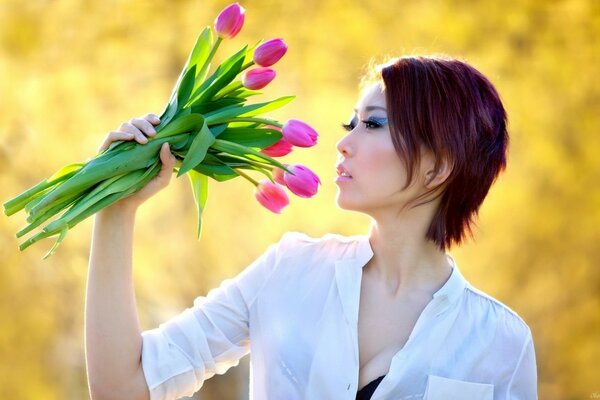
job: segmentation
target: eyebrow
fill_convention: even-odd
[[[365,106],[365,111],[372,111],[378,109],[385,111],[387,111],[387,109],[383,107],[377,106],[367,106],[366,108]],[[358,111],[355,107],[353,112],[358,113]]]

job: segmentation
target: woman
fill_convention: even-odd
[[[156,328],[141,333],[137,318],[131,273],[131,248],[135,212],[141,203],[168,185],[175,160],[165,143],[160,155],[164,165],[159,175],[142,190],[97,214],[95,219],[86,303],[86,349],[90,391],[100,397],[171,399],[194,393],[214,374],[223,374],[251,351],[251,399],[537,399],[537,375],[535,353],[530,328],[515,311],[468,283],[446,249],[463,241],[492,183],[505,167],[508,140],[505,111],[495,88],[483,75],[467,63],[444,56],[406,56],[372,68],[362,81],[362,93],[351,121],[343,126],[350,132],[338,142],[338,206],[371,216],[369,235],[343,236],[331,233],[315,239],[299,232],[288,232],[242,272],[194,301],[194,306]],[[118,131],[110,132],[100,149],[106,148],[112,141],[127,139],[145,143],[159,121],[154,114],[122,124]]]

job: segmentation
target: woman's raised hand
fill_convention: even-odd
[[[169,184],[176,161],[175,156],[170,153],[168,141],[161,146],[160,153],[160,157],[162,164],[161,169],[157,175],[145,185],[142,189],[112,204],[109,208],[123,208],[134,211],[146,200],[164,188]],[[131,119],[130,121],[122,123],[116,131],[110,131],[98,149],[98,153],[109,147],[112,142],[121,141],[135,140],[142,145],[148,143],[148,138],[157,135],[154,126],[160,124],[160,119],[156,114],[148,113],[146,115]]]

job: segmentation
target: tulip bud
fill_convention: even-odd
[[[276,74],[274,70],[270,68],[258,67],[245,72],[242,78],[242,82],[243,86],[249,89],[253,90],[257,90],[263,88],[274,79]]]
[[[236,2],[229,5],[222,10],[214,21],[214,28],[219,37],[224,38],[232,38],[238,34],[244,24],[245,10],[240,4]]]
[[[274,167],[272,170],[272,174],[273,180],[281,185],[286,186],[286,184],[284,178],[284,170],[278,167]],[[284,163],[284,166],[289,167],[287,166],[289,165]]]
[[[303,147],[313,147],[317,142],[318,134],[314,129],[302,121],[291,119],[286,122],[282,128],[282,132],[283,138],[294,146]]]
[[[288,154],[293,150],[293,146],[282,137],[279,141],[272,145],[264,148],[260,152],[268,156],[273,157],[279,157],[284,156]]]
[[[265,67],[271,66],[281,59],[286,52],[288,48],[282,39],[278,38],[276,39],[272,39],[262,44],[256,48],[254,52],[253,59],[254,63],[260,66]]]
[[[290,191],[300,197],[307,198],[314,196],[317,192],[318,186],[321,182],[317,175],[308,168],[299,164],[292,166],[286,166],[294,175],[284,171],[284,180],[286,185]]]
[[[255,188],[255,197],[260,204],[269,210],[280,215],[282,209],[289,204],[289,199],[285,191],[281,186],[266,179],[260,181],[258,185]]]

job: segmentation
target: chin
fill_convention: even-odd
[[[338,194],[336,198],[336,202],[339,208],[341,209],[353,211],[360,211],[360,204],[353,200],[349,199],[341,193],[338,192]]]

